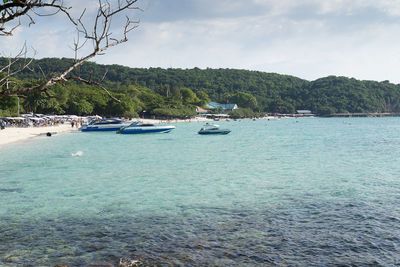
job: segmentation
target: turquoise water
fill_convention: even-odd
[[[242,265],[322,266],[327,265],[400,265],[400,118],[348,118],[344,119],[296,119],[218,122],[221,126],[232,129],[231,134],[223,136],[197,136],[201,123],[180,123],[175,130],[168,134],[136,135],[119,135],[112,133],[74,133],[36,139],[28,143],[8,145],[0,151],[0,266],[53,266],[57,264],[84,266],[93,262],[116,262],[120,257],[138,258],[147,265],[223,266]],[[80,157],[71,156],[78,151],[84,152]]]

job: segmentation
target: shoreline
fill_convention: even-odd
[[[64,123],[57,126],[28,127],[7,127],[0,131],[0,150],[4,148],[4,146],[11,144],[27,142],[35,138],[42,137],[46,137],[46,134],[50,132],[52,134],[60,134],[72,132],[78,132],[80,128],[72,127],[70,123]],[[166,121],[168,120],[144,119],[138,119],[140,120],[149,123],[157,124],[189,122],[199,122],[212,121],[208,119],[191,119],[183,120],[179,119]]]
[[[26,142],[32,139],[39,137],[46,137],[46,134],[50,132],[52,134],[59,134],[78,131],[78,128],[72,128],[70,123],[64,123],[66,124],[61,124],[57,126],[30,127],[7,127],[0,131],[0,151],[5,145]]]

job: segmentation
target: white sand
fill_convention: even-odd
[[[19,142],[26,141],[32,138],[41,136],[46,138],[46,134],[49,132],[53,134],[57,134],[66,132],[77,131],[77,128],[72,128],[68,122],[64,124],[60,124],[59,126],[37,127],[20,128],[16,127],[7,127],[3,130],[0,130],[0,149],[4,145]]]

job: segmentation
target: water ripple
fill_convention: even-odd
[[[55,220],[22,221],[17,224],[9,224],[9,219],[5,218],[0,225],[0,240],[8,244],[7,249],[0,247],[0,254],[4,253],[1,262],[26,265],[55,264],[66,261],[74,266],[89,263],[92,258],[100,258],[113,262],[124,256],[135,258],[139,257],[163,264],[194,265],[250,265],[269,264],[276,265],[365,265],[394,265],[400,261],[398,250],[400,231],[398,219],[388,212],[367,206],[363,203],[314,203],[317,205],[300,205],[300,211],[271,209],[263,210],[239,210],[214,207],[198,207],[195,212],[184,217],[162,216],[137,217],[133,216],[118,217],[107,220],[102,219],[62,218]],[[317,215],[306,211],[313,208],[321,210]],[[19,244],[29,244],[25,249]],[[44,262],[45,257],[52,260]]]

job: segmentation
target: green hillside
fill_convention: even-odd
[[[241,107],[254,112],[263,112],[293,113],[299,109],[307,109],[322,115],[334,113],[355,112],[400,112],[400,86],[388,82],[364,81],[343,77],[330,76],[313,81],[308,81],[292,76],[254,71],[231,69],[191,69],[131,68],[118,65],[103,65],[87,62],[75,74],[79,73],[84,78],[91,78],[99,81],[107,70],[104,83],[111,92],[123,101],[121,105],[113,101],[98,88],[75,83],[68,83],[62,88],[59,84],[51,89],[58,98],[50,99],[43,95],[33,95],[24,100],[23,106],[26,111],[63,113],[117,115],[129,114],[135,115],[146,109],[147,114],[170,116],[182,116],[194,114],[194,105],[203,105],[210,100],[223,103],[236,103]],[[38,66],[48,75],[60,72],[65,69],[72,63],[72,59],[45,58],[33,62],[32,66],[35,71],[26,70],[18,74],[17,78],[27,83],[35,79],[43,78]],[[9,110],[13,108],[11,99],[0,99],[0,109]],[[4,57],[0,62],[0,66],[4,64]]]

